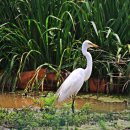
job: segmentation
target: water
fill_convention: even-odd
[[[30,106],[34,104],[34,102],[32,98],[31,97],[27,97],[16,94],[4,93],[5,94],[0,94],[0,107],[3,108],[21,108]]]
[[[83,104],[88,104],[90,107],[92,111],[99,112],[115,112],[122,111],[126,109],[127,109],[127,102],[105,102],[95,99],[89,98],[85,98],[87,99],[77,99],[77,104],[81,104],[81,106],[85,105]],[[81,108],[81,107],[77,106],[80,108]]]
[[[127,103],[125,102],[103,102],[96,99],[90,98],[76,98],[75,105],[77,109],[81,109],[85,104],[88,104],[90,107],[92,111],[99,112],[116,112],[121,111],[127,109]],[[32,100],[36,97],[27,97],[16,94],[4,93],[5,94],[0,94],[0,107],[3,108],[21,108],[31,106],[35,107],[38,105],[34,105],[34,100]],[[60,103],[56,104],[56,107],[62,107],[63,105],[63,103]],[[65,101],[67,102],[71,102],[71,100],[67,100],[69,101]]]

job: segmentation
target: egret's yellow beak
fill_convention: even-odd
[[[92,46],[96,48],[100,47],[99,46],[93,43]]]

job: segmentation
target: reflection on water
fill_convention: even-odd
[[[103,102],[96,99],[90,98],[83,99],[81,98],[76,98],[76,102],[75,104],[77,109],[83,108],[82,107],[86,104],[88,104],[90,107],[92,111],[101,112],[114,112],[121,111],[127,109],[127,103],[125,102]],[[0,108],[21,108],[30,106],[34,106],[34,101],[32,97],[27,97],[16,94],[9,94],[9,93],[7,94],[3,93],[5,94],[0,94]],[[59,103],[55,105],[58,107],[62,107],[63,105],[63,103]],[[71,100],[67,100],[69,101],[65,101],[67,102],[71,102]],[[35,106],[37,106],[36,104]]]
[[[7,93],[9,94],[3,93],[5,94],[0,94],[0,107],[3,108],[20,108],[29,106],[34,104],[33,99],[31,97],[27,97],[16,94],[11,94]]]
[[[88,104],[90,107],[92,111],[101,112],[116,112],[121,111],[127,109],[127,102],[105,102],[95,99],[89,98],[85,98],[87,99],[77,99],[77,103],[75,104],[81,104],[76,107],[81,108],[80,106],[82,106],[86,104]]]
[[[89,108],[90,106],[91,111],[100,112],[116,112],[121,111],[127,109],[127,102],[104,102],[96,99],[90,98],[84,98],[86,99],[80,98],[76,98],[75,103],[75,105],[77,109],[81,109],[85,104],[87,105],[88,103]],[[57,106],[58,107],[62,107],[63,104],[62,103],[58,103]],[[67,100],[69,101],[66,101],[66,103],[71,102],[71,100]]]

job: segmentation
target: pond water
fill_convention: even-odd
[[[104,102],[96,99],[90,98],[82,99],[78,98],[80,99],[77,99],[76,105],[77,103],[77,108],[79,108],[80,110],[81,106],[82,106],[86,104],[88,104],[92,111],[99,112],[115,112],[122,111],[126,109],[127,109],[128,105],[127,107],[127,102]],[[78,105],[79,104],[81,105]]]
[[[124,102],[104,102],[96,99],[90,98],[76,98],[76,102],[75,105],[77,109],[83,108],[82,107],[86,104],[88,104],[90,107],[92,111],[99,112],[116,112],[121,111],[127,109],[127,104],[124,100]],[[34,100],[32,100],[36,97],[28,96],[28,97],[20,95],[21,94],[17,94],[3,93],[5,94],[0,94],[0,107],[3,108],[21,108],[25,107],[32,106],[36,107],[37,105],[34,104]],[[57,107],[62,107],[63,104],[61,103],[56,104]],[[71,100],[67,100],[66,102],[71,102]]]
[[[6,93],[2,93],[4,94],[0,94],[0,107],[3,108],[21,108],[30,106],[34,104],[34,102],[32,98],[33,97],[27,97],[16,94]]]

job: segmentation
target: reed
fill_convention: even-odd
[[[76,68],[80,66],[85,67],[85,62],[81,55],[80,49],[82,41],[86,39],[90,39],[91,41],[96,42],[102,47],[107,48],[106,51],[110,51],[114,56],[121,44],[126,44],[129,39],[130,33],[129,28],[130,24],[129,19],[130,8],[129,0],[127,0],[124,2],[116,0],[112,1],[112,0],[107,1],[101,0],[88,1],[60,0],[53,0],[49,1],[43,0],[15,0],[9,1],[8,0],[1,1],[0,22],[0,61],[0,69],[5,71],[0,77],[0,82],[5,86],[7,80],[11,85],[11,89],[15,87],[17,82],[18,76],[22,71],[30,70],[38,68],[42,64],[48,63],[60,72],[61,69],[66,69],[71,70]],[[13,72],[15,75],[11,76]]]

